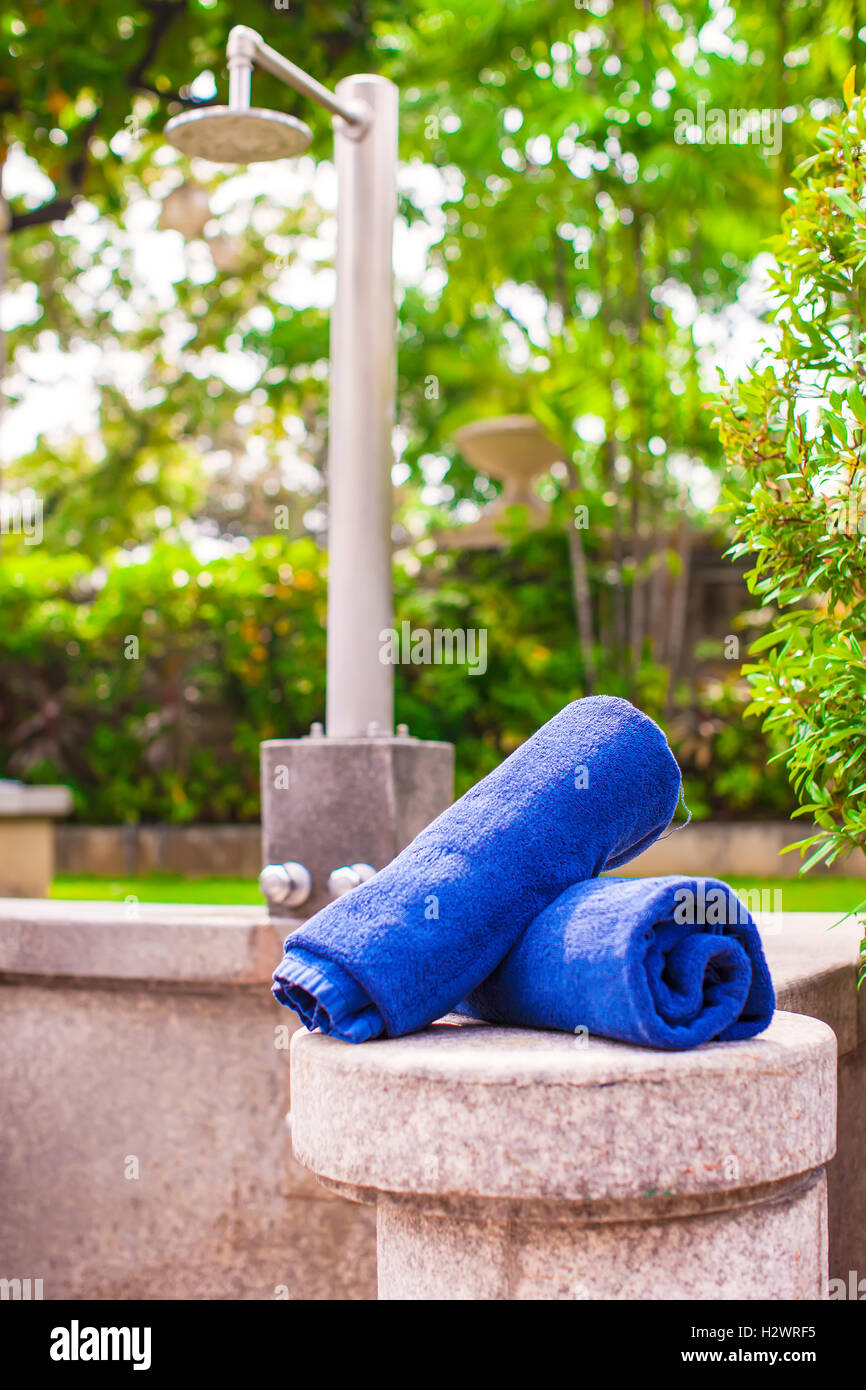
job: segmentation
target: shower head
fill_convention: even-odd
[[[312,141],[312,132],[305,123],[288,114],[260,108],[249,107],[238,109],[221,106],[210,106],[185,112],[169,120],[164,132],[167,140],[184,154],[203,158],[216,163],[246,164],[295,156],[306,150]]]

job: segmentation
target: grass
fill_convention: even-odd
[[[141,902],[265,906],[265,900],[255,880],[236,877],[189,878],[165,873],[154,873],[144,876],[116,879],[107,877],[58,875],[53,880],[50,895],[53,899],[100,900],[122,901],[133,895]]]
[[[57,899],[92,899],[120,901],[134,895],[140,902],[264,906],[264,899],[254,880],[235,877],[187,878],[175,875],[155,873],[147,876],[116,879],[107,877],[58,875],[52,884],[51,897]],[[866,897],[866,879],[822,877],[756,880],[732,876],[728,881],[735,890],[770,892],[765,904],[772,910],[777,905],[785,912],[800,911],[849,912]]]
[[[782,894],[779,903],[781,911],[792,912],[801,911],[850,912],[866,899],[866,879],[821,877],[796,879],[774,879],[759,883],[755,881],[737,877],[732,877],[727,880],[734,889],[743,892],[757,888],[773,890],[767,905],[769,910],[776,910],[773,893],[776,889]]]

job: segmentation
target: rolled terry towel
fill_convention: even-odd
[[[714,1040],[748,1039],[767,1028],[776,1002],[758,931],[748,910],[728,886],[716,880],[668,876],[644,879],[605,878],[573,885],[536,918],[498,967],[459,1009],[489,1022],[573,1031],[583,1028],[606,1037],[666,1049],[684,1049]]]
[[[570,884],[627,862],[661,834],[676,813],[681,777],[662,730],[625,700],[598,695],[571,703],[426,828],[402,853],[371,879],[320,911],[286,941],[284,958],[275,973],[273,991],[278,1001],[296,1010],[307,1025],[352,1042],[417,1031],[452,1008],[487,977],[532,920]]]

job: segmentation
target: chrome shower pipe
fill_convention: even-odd
[[[226,53],[229,72],[229,106],[237,111],[250,107],[252,69],[257,66],[269,72],[301,94],[346,122],[361,135],[370,121],[371,113],[362,102],[343,100],[264,42],[259,34],[247,26],[239,25],[233,27],[228,36]]]
[[[261,67],[333,114],[337,189],[336,297],[331,318],[328,477],[329,500],[326,735],[332,737],[392,736],[394,727],[394,668],[382,659],[381,633],[393,627],[391,564],[391,474],[396,385],[396,321],[393,268],[393,230],[397,211],[398,89],[391,81],[376,75],[349,75],[333,93],[269,46],[248,26],[235,26],[228,36],[227,53],[230,78],[229,111],[242,120],[249,107],[253,66]]]

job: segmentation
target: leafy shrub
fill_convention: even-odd
[[[259,817],[258,744],[264,737],[301,736],[324,711],[326,592],[325,556],[311,540],[267,537],[227,557],[202,563],[185,546],[157,545],[146,558],[120,554],[104,573],[80,557],[7,553],[0,569],[3,662],[0,671],[0,766],[6,775],[72,786],[78,819],[99,823],[140,821],[251,821]],[[447,739],[456,743],[459,792],[490,770],[560,707],[583,693],[573,615],[566,539],[553,528],[522,537],[505,551],[434,554],[412,573],[398,566],[395,577],[396,617],[414,628],[484,628],[488,635],[486,670],[470,677],[465,666],[396,666],[397,715],[418,737]],[[742,725],[741,713],[748,696],[743,681],[713,679],[695,693],[683,687],[667,727],[685,772],[687,800],[697,816],[787,812],[789,795],[783,773],[766,777],[766,742]],[[668,693],[667,672],[645,659],[631,685],[612,653],[599,651],[597,689],[630,696],[661,720]]]
[[[103,583],[80,561],[36,556],[6,560],[0,572],[0,606],[4,615],[4,666],[0,688],[0,750],[10,774],[38,781],[61,779],[73,786],[78,816],[89,821],[188,820],[250,820],[258,816],[258,743],[262,738],[306,732],[322,706],[325,588],[322,556],[312,541],[267,538],[230,557],[201,564],[186,547],[159,545],[142,563],[114,563]]]
[[[853,93],[853,71],[846,84],[846,110],[818,132],[818,150],[799,167],[781,232],[772,247],[775,258],[773,324],[779,339],[771,361],[760,364],[735,390],[727,388],[717,417],[730,470],[725,496],[738,536],[730,554],[755,559],[747,578],[751,592],[774,611],[773,622],[750,650],[756,659],[745,669],[752,687],[751,709],[761,714],[765,729],[781,742],[781,754],[801,806],[797,814],[813,816],[817,829],[800,843],[813,851],[803,869],[866,845],[866,656],[862,645],[866,618],[866,492],[864,486],[866,427],[866,371],[863,268],[866,263],[866,200],[865,196],[866,102]]]

